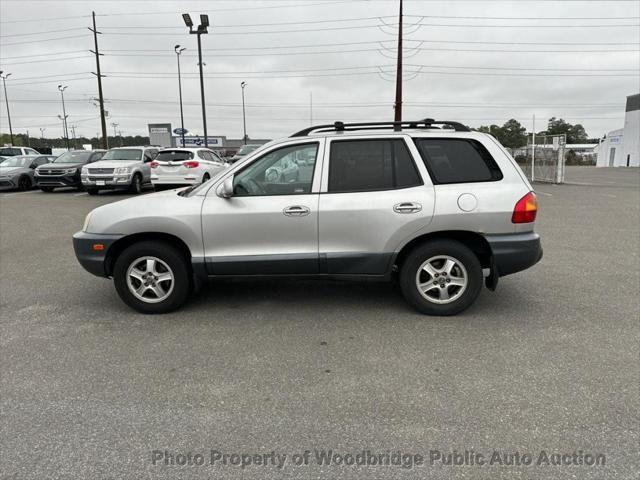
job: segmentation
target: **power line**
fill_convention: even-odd
[[[19,45],[48,42],[68,39],[75,38],[83,38],[91,35],[85,34],[81,35],[67,36],[45,39],[34,40],[22,42],[4,43],[2,45],[3,47]]]

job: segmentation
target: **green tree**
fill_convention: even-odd
[[[589,137],[583,126],[580,124],[573,125],[560,118],[550,117],[546,131],[540,132],[541,134],[552,135],[556,135],[565,134],[567,144],[582,143],[586,143]]]
[[[510,119],[501,126],[496,125],[486,126],[480,126],[477,131],[493,134],[500,142],[504,146],[508,148],[518,148],[526,145],[527,139],[526,128],[521,125],[516,119]]]

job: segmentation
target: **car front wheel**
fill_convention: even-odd
[[[400,283],[403,294],[408,303],[423,314],[447,316],[457,314],[468,308],[475,300],[479,294],[482,287],[483,275],[480,263],[476,255],[467,247],[461,243],[453,240],[437,240],[428,242],[412,251],[403,263],[400,273]]]
[[[169,312],[181,306],[187,298],[190,286],[188,265],[184,255],[170,244],[154,241],[144,241],[130,246],[121,253],[115,263],[113,275],[115,287],[122,300],[129,306],[142,313],[152,314]]]
[[[130,192],[131,193],[136,194],[140,194],[142,191],[142,179],[140,175],[138,174],[134,174],[132,181],[129,188]]]

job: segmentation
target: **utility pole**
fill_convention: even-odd
[[[7,94],[6,84],[6,80],[11,74],[12,73],[7,73],[3,75],[3,71],[0,71],[0,77],[2,77],[4,90],[6,107],[7,111],[8,121],[10,133],[10,141],[12,145],[14,144],[12,128],[8,99]]]
[[[180,48],[180,45],[175,45],[174,50],[177,56],[178,79],[179,87],[180,116],[181,120],[181,129],[182,147],[185,147],[185,133],[184,124],[183,105],[181,83],[180,54],[187,48]]]
[[[97,73],[90,72],[97,76],[98,83],[99,105],[100,107],[101,123],[103,142],[103,148],[108,150],[108,142],[106,122],[102,84],[102,78],[100,66],[100,55],[98,47],[97,35],[102,33],[97,31],[95,16],[95,12],[92,12],[93,28],[88,29],[94,33],[94,39],[95,51],[90,51],[95,54],[96,60],[96,67]]]
[[[397,69],[396,84],[395,111],[394,121],[398,122],[402,121],[402,76],[403,44],[403,36],[402,32],[403,22],[403,0],[400,0],[399,8],[398,33]]]
[[[535,161],[535,145],[536,141],[535,124],[535,114],[533,114],[533,122],[532,129],[533,127],[532,138],[532,153],[531,174],[531,181],[533,182],[535,179],[535,173],[534,169]]]
[[[30,141],[29,130],[26,130],[27,144],[28,147],[30,147]]]
[[[122,148],[123,144],[123,139],[121,130],[118,130],[118,134],[120,141],[120,145]]]
[[[63,111],[63,116],[61,117],[59,116],[63,121],[65,140],[67,150],[69,150],[69,138],[67,124],[67,117],[64,99],[64,91],[67,87],[68,86],[58,85],[58,88],[61,94],[62,103]]]
[[[41,133],[41,142],[43,146],[44,144],[44,131],[47,129],[43,127],[40,127],[39,129]]]
[[[70,128],[72,132],[73,139],[73,143],[74,149],[77,149],[76,132],[76,127],[75,125],[71,125]]]
[[[243,123],[243,142],[245,146],[247,143],[246,123],[245,106],[245,101],[244,90],[247,84],[245,81],[241,82],[242,97],[242,101]]]
[[[199,64],[199,70],[201,93],[201,98],[204,136],[205,143],[205,147],[208,147],[208,140],[206,119],[205,96],[204,91],[203,68],[202,56],[201,39],[201,34],[208,34],[209,20],[208,15],[204,14],[200,14],[200,24],[195,31],[193,28],[193,23],[189,14],[183,14],[182,16],[185,24],[189,29],[189,33],[197,35],[198,54]]]
[[[313,96],[311,91],[310,93],[310,104],[309,102],[310,110],[310,126],[313,126]]]

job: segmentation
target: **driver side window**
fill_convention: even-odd
[[[292,195],[299,194],[307,194],[311,192],[313,180],[313,174],[317,157],[318,142],[284,147],[270,152],[253,162],[234,176],[234,196],[242,196]],[[293,161],[299,158],[306,158],[307,162],[303,165]]]

